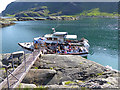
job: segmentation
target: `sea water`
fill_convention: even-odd
[[[29,42],[33,41],[33,38],[36,37],[42,36],[45,34],[52,33],[52,28],[55,28],[57,32],[58,31],[62,31],[70,33],[68,34],[73,34],[77,35],[79,40],[83,37],[89,40],[90,48],[90,54],[88,55],[88,59],[96,62],[101,64],[105,66],[109,65],[110,66],[113,68],[118,70],[118,34],[117,19],[111,18],[80,18],[80,20],[70,21],[61,21],[63,20],[55,21],[46,20],[40,21],[18,21],[14,22],[16,23],[15,25],[2,28],[2,53],[11,53],[22,49],[18,45],[18,43],[21,42]]]

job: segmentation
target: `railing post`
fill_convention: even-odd
[[[8,70],[7,70],[11,75],[19,81],[19,79],[15,76]]]
[[[12,55],[12,62],[13,72],[14,70],[14,65],[13,54]]]
[[[33,61],[34,59],[34,49],[32,53],[33,53]]]
[[[7,78],[8,90],[9,90],[10,86],[9,88],[9,82],[8,73],[8,69],[9,68],[5,67]]]
[[[24,51],[24,58],[25,68],[25,72],[26,70],[26,61],[25,50]]]
[[[3,81],[4,80],[1,76],[0,79]]]

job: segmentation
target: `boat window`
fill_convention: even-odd
[[[47,40],[52,40],[52,38],[47,38]]]
[[[54,38],[54,40],[59,40],[56,38]]]

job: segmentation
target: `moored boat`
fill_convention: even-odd
[[[21,47],[25,48],[25,49],[33,51],[35,49],[37,49],[41,47],[45,47],[44,53],[47,54],[54,54],[69,55],[76,55],[87,56],[89,52],[89,49],[90,45],[88,44],[88,40],[87,40],[84,38],[80,39],[82,40],[77,40],[77,35],[68,35],[68,32],[56,32],[54,28],[52,28],[53,32],[52,34],[46,34],[42,37],[40,37],[34,38],[33,42],[25,43],[18,43]]]
[[[31,51],[35,51],[34,50],[33,42],[27,42],[25,43],[18,43],[19,47],[20,45],[21,47]]]

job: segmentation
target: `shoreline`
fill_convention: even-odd
[[[119,16],[50,16],[48,17],[12,17],[4,18],[5,20],[12,21],[31,21],[31,20],[35,21],[39,20],[37,21],[42,20],[80,20],[80,18],[119,18]],[[5,17],[6,17],[6,16],[5,15]],[[2,18],[3,18],[3,17],[2,16]]]
[[[36,85],[42,85],[45,87],[52,88],[59,87],[61,84],[64,88],[66,84],[69,88],[72,85],[74,89],[77,85],[77,88],[83,87],[90,88],[99,88],[97,89],[104,88],[115,88],[117,87],[116,84],[113,84],[113,81],[109,81],[112,79],[112,80],[118,77],[119,77],[118,74],[120,75],[120,72],[117,72],[108,68],[107,68],[102,65],[95,62],[81,57],[82,56],[68,55],[58,55],[46,54],[48,55],[44,55],[39,59],[35,62],[32,68],[29,72],[24,79],[22,83],[27,83],[32,84],[36,82]],[[51,80],[47,83],[43,83],[49,80],[49,79]],[[112,83],[113,85],[112,87],[109,83]],[[46,78],[46,74],[47,76],[49,78]],[[45,73],[44,75],[42,74]],[[48,75],[49,73],[49,77]],[[38,75],[38,79],[37,77]],[[115,82],[117,82],[116,80]],[[49,70],[51,71],[48,71]],[[32,81],[29,81],[30,80]]]
[[[48,88],[58,88],[62,86],[64,88],[67,86],[71,88],[72,88],[71,85],[72,85],[74,89],[77,85],[77,88],[83,87],[90,88],[114,88],[118,87],[117,85],[118,81],[116,81],[116,78],[119,78],[120,80],[120,71],[117,71],[119,72],[109,69],[111,68],[106,68],[106,67],[100,64],[95,62],[81,57],[82,56],[68,55],[60,55],[48,54],[44,54],[46,55],[42,55],[42,57],[37,60],[32,67],[26,76],[23,80],[22,83],[24,83],[23,86],[26,84],[28,84],[29,87],[32,83],[33,84],[38,87],[42,86]],[[9,57],[11,55],[9,54],[1,54],[4,56],[1,58],[5,58],[5,56]],[[14,61],[18,61],[17,57],[16,59],[15,57]],[[19,57],[22,59],[23,59],[23,56]],[[28,56],[30,54],[29,52]]]
[[[96,62],[91,60],[90,61],[94,62],[100,65],[109,69],[114,70],[114,71],[120,72],[118,69],[114,69],[113,67],[108,65],[107,66],[105,66]],[[2,57],[2,55],[10,55],[11,53],[0,53],[0,62],[4,57]],[[88,58],[85,58],[85,59],[89,60]],[[60,54],[56,54],[56,55],[60,55]],[[27,54],[30,54],[30,53],[27,53]],[[55,54],[52,54],[52,55],[55,55]],[[66,56],[66,55],[63,55],[63,56]],[[75,55],[75,56],[78,56],[78,55]],[[1,65],[1,62],[0,65]],[[45,54],[46,55],[46,54]],[[49,55],[49,54],[48,54]],[[74,55],[73,55],[74,56]],[[83,57],[84,58],[84,57]],[[1,68],[1,67],[0,68]]]
[[[0,28],[1,28],[9,26],[17,24],[13,22],[16,21],[35,21],[48,20],[63,20],[67,21],[68,19],[68,21],[75,20],[80,20],[82,18],[115,18],[113,19],[117,18],[115,19],[119,18],[115,16],[116,17],[104,16],[81,16],[77,17],[71,16],[51,16],[46,18],[44,17],[12,17],[4,18],[0,18]]]
[[[10,26],[15,24],[17,24],[12,21],[5,19],[0,18],[0,28],[1,28],[9,26]]]

